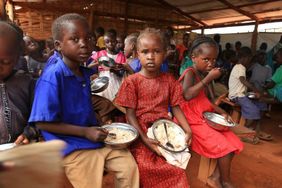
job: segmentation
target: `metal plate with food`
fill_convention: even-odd
[[[95,93],[93,94],[98,93],[104,91],[108,86],[109,82],[109,78],[105,76],[101,76],[103,77],[99,77],[91,81],[91,93]]]
[[[209,125],[213,128],[220,131],[226,131],[230,129],[228,128],[235,127],[237,124],[232,121],[227,121],[224,116],[220,115],[216,113],[210,112],[205,112],[204,111],[203,116]]]
[[[152,126],[153,134],[156,140],[159,141],[161,147],[166,150],[172,152],[180,152],[184,151],[187,147],[186,140],[186,135],[183,129],[178,125],[172,121],[165,119],[161,119],[155,122],[154,122]]]
[[[116,64],[114,59],[111,58],[107,56],[101,56],[98,60],[99,64],[101,64],[105,66],[110,68],[115,67]]]
[[[0,151],[2,151],[14,148],[16,145],[15,143],[9,143],[5,144],[1,144],[0,147]]]
[[[109,133],[106,139],[104,140],[105,144],[106,144],[116,149],[120,149],[128,147],[132,142],[136,140],[139,135],[137,130],[132,126],[128,124],[124,123],[113,123],[111,124],[102,126],[102,128],[103,128],[109,131]]]

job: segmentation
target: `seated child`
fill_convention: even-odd
[[[179,123],[187,134],[187,143],[190,144],[191,131],[187,122],[182,112],[179,107],[179,103],[181,98],[181,86],[173,77],[173,75],[166,73],[162,73],[160,70],[161,65],[165,57],[166,52],[165,41],[160,31],[152,28],[148,28],[141,32],[137,40],[137,48],[138,56],[142,65],[142,68],[140,72],[129,76],[123,83],[118,94],[115,103],[126,108],[126,115],[129,122],[132,125],[139,131],[140,139],[131,147],[131,151],[137,162],[140,173],[141,188],[148,188],[152,187],[157,188],[164,188],[179,187],[184,188],[189,187],[186,175],[184,170],[178,167],[170,165],[164,158],[160,156],[161,154],[157,147],[158,146],[158,142],[147,137],[148,130],[155,121],[162,118],[169,119],[168,112],[168,106],[170,105],[173,113]]]
[[[27,64],[29,72],[36,78],[39,77],[45,66],[48,57],[44,56],[43,51],[39,45],[39,43],[33,38],[29,36],[24,36],[25,46],[25,56],[27,60]]]
[[[123,75],[119,75],[119,71],[121,71],[125,67],[122,65],[126,63],[126,58],[123,53],[124,52],[116,52],[115,45],[116,47],[116,37],[117,35],[115,30],[111,29],[105,33],[104,38],[106,49],[104,50],[99,51],[91,56],[92,60],[94,61],[87,66],[91,68],[98,65],[97,63],[99,58],[103,56],[107,56],[115,60],[116,65],[117,64],[114,68],[110,68],[103,65],[99,65],[99,76],[105,76],[109,77],[109,84],[106,90],[96,94],[102,96],[112,101],[115,97],[121,84]]]
[[[139,175],[136,163],[130,153],[127,149],[119,150],[114,150],[108,147],[104,147],[103,141],[107,136],[108,132],[103,129],[99,129],[91,102],[90,81],[90,76],[93,71],[80,65],[90,57],[92,47],[91,36],[88,24],[86,18],[78,14],[65,14],[56,19],[52,26],[52,32],[55,43],[62,57],[58,56],[55,62],[51,63],[39,79],[36,86],[33,106],[29,122],[34,123],[41,129],[44,137],[46,141],[58,139],[64,141],[68,144],[64,151],[63,165],[65,170],[66,175],[71,183],[74,187],[93,188],[102,188],[103,171],[115,171],[117,187],[139,188]]]
[[[262,51],[259,51],[254,57],[253,63],[254,62],[248,70],[249,71],[251,71],[251,76],[249,82],[261,92],[263,91],[265,83],[271,78],[272,74],[272,69],[269,67],[265,66],[266,62],[266,53]]]
[[[274,74],[269,81],[265,86],[265,89],[269,89],[267,90],[270,95],[280,102],[282,102],[282,65],[281,67],[282,61],[282,48],[280,48],[274,57],[275,59],[275,60],[279,66],[276,70]]]
[[[199,37],[194,40],[191,46],[191,52],[190,56],[193,62],[193,66],[186,69],[178,80],[182,83],[184,99],[180,106],[184,113],[192,130],[192,142],[191,146],[192,150],[199,154],[208,158],[217,159],[217,165],[212,175],[208,179],[207,183],[212,187],[217,187],[232,188],[233,186],[231,182],[230,175],[231,162],[234,156],[234,153],[238,154],[243,149],[243,145],[237,136],[231,131],[220,132],[210,127],[203,117],[203,112],[216,112],[223,115],[224,117],[229,118],[228,115],[225,111],[209,101],[208,94],[212,93],[211,82],[222,74],[218,68],[214,68],[219,51],[217,43],[212,39],[208,37]]]
[[[23,35],[22,30],[15,25],[6,22],[0,21],[0,112],[0,144],[12,143],[13,142],[17,144],[25,144],[29,143],[30,139],[34,138],[38,136],[36,129],[28,126],[28,119],[31,109],[33,95],[33,91],[35,82],[30,75],[12,69],[16,66],[21,53],[23,49]]]
[[[246,126],[250,128],[255,129],[259,138],[264,139],[271,139],[271,135],[268,135],[260,130],[260,121],[262,112],[267,110],[267,104],[259,101],[260,100],[255,100],[249,99],[246,95],[247,89],[255,92],[257,98],[260,98],[261,95],[258,89],[256,88],[246,80],[246,70],[250,65],[252,57],[252,53],[250,48],[246,47],[241,47],[238,53],[238,62],[233,68],[231,72],[228,85],[229,87],[229,98],[236,103],[241,106],[241,111],[242,115],[247,121]],[[250,141],[256,144],[256,142]]]

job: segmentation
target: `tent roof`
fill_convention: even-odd
[[[235,25],[242,25],[280,21],[282,20],[282,0],[198,0],[194,1],[190,0],[9,0],[8,3],[12,3],[14,8],[13,15],[13,20],[20,25],[23,30],[28,34],[36,38],[46,38],[51,35],[50,31],[52,22],[59,16],[66,13],[75,12],[83,15],[88,18],[91,28],[102,26],[106,29],[114,28],[123,33],[135,32],[149,26],[160,28],[168,26],[172,26],[176,29],[192,30],[193,29],[230,26]]]
[[[199,0],[195,1],[187,0],[163,0],[168,6],[170,5],[180,11],[185,15],[190,15],[191,19],[196,21],[198,20],[200,21],[199,26],[210,27],[220,26],[235,25],[239,25],[247,23],[255,22],[266,23],[264,22],[282,21],[282,0],[212,0]],[[160,0],[157,1],[160,2]]]

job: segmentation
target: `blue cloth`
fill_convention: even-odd
[[[260,112],[262,111],[266,111],[267,109],[267,104],[262,102],[260,102],[256,100],[252,100],[245,96],[243,97],[238,97],[233,99],[233,100],[236,104],[240,105],[241,109],[242,116],[246,119],[251,120],[257,120],[261,119],[261,115]]]
[[[60,57],[57,57],[55,61],[48,66],[48,71],[45,71],[43,75],[39,79],[36,84],[34,100],[31,114],[29,120],[30,123],[43,122],[58,122],[72,124],[78,126],[85,127],[97,125],[97,121],[93,110],[91,100],[90,81],[89,77],[93,72],[89,69],[82,67],[81,68],[83,75],[82,77],[75,76],[73,73],[63,61]],[[93,149],[103,147],[103,143],[97,142],[93,142],[85,138],[73,136],[56,134],[45,131],[41,131],[46,141],[50,140],[59,139],[66,142],[67,146],[63,152],[66,155],[76,150],[87,149]]]
[[[141,71],[142,66],[139,59],[135,58],[137,59],[133,59],[131,63],[129,64],[132,69],[134,72],[135,73],[139,72],[140,71]],[[160,69],[162,73],[163,72],[168,72],[168,60],[164,60],[163,64],[162,64]]]

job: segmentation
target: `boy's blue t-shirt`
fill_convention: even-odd
[[[33,105],[31,114],[29,120],[30,123],[43,122],[51,122],[66,123],[84,127],[93,126],[98,124],[92,107],[90,85],[90,81],[89,77],[93,72],[87,68],[81,67],[83,77],[75,76],[73,73],[63,61],[60,57],[56,57],[56,63],[51,64],[38,80],[36,85]],[[68,144],[64,151],[64,156],[76,150],[87,149],[95,149],[105,146],[100,142],[93,142],[85,138],[73,136],[56,134],[45,131],[41,131],[46,141],[50,140],[59,139],[64,141]]]
[[[132,69],[134,72],[135,73],[139,72],[140,71],[141,71],[142,66],[139,59],[137,57],[135,60],[134,58],[130,64],[129,64]],[[168,72],[168,60],[164,60],[163,64],[162,64],[160,69],[162,73],[163,72]]]

